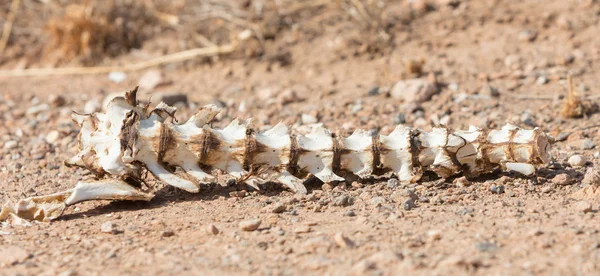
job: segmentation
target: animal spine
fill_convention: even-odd
[[[325,182],[342,181],[341,172],[350,172],[362,178],[375,174],[395,173],[401,182],[417,182],[424,171],[432,171],[444,178],[462,173],[468,176],[474,176],[491,171],[499,167],[516,171],[529,175],[535,173],[535,165],[547,163],[550,144],[547,136],[538,129],[524,130],[508,124],[500,130],[486,131],[472,127],[466,131],[451,131],[446,128],[435,128],[429,133],[399,125],[390,135],[373,135],[359,129],[347,138],[335,136],[323,127],[317,127],[308,135],[291,134],[286,126],[281,123],[264,132],[258,132],[249,127],[250,121],[242,122],[235,120],[223,129],[212,128],[209,124],[220,111],[213,105],[205,106],[183,124],[171,123],[175,109],[162,103],[152,110],[137,103],[135,89],[126,93],[125,98],[115,98],[108,105],[107,112],[88,115],[73,114],[73,119],[81,128],[79,136],[79,153],[65,163],[86,168],[100,176],[110,175],[113,179],[98,183],[81,182],[73,189],[62,193],[22,200],[14,207],[6,207],[2,214],[15,213],[29,219],[49,220],[58,217],[66,205],[93,199],[115,199],[148,200],[153,196],[135,188],[142,179],[144,168],[165,183],[192,193],[199,192],[201,184],[212,181],[211,170],[218,169],[252,185],[259,176],[271,171],[277,180],[297,193],[306,193],[302,178],[309,174]],[[181,169],[183,174],[177,175],[175,168]]]

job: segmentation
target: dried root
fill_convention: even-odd
[[[170,120],[177,109],[162,103],[151,110],[137,103],[135,90],[131,90],[125,96],[113,99],[108,106],[106,112],[86,115],[74,114],[73,119],[81,128],[79,135],[79,154],[67,160],[65,164],[86,168],[100,177],[108,176],[104,182],[80,183],[72,190],[48,196],[35,197],[22,200],[14,207],[4,209],[3,214],[12,213],[27,219],[46,220],[56,219],[66,206],[84,200],[101,199],[149,200],[152,195],[141,192],[134,183],[142,182],[142,171],[147,170],[164,183],[192,193],[199,193],[202,184],[214,181],[212,170],[219,170],[253,185],[269,173],[271,179],[275,179],[293,191],[299,193],[307,193],[302,178],[310,174],[324,182],[343,181],[342,173],[351,173],[361,178],[393,172],[401,182],[417,182],[425,171],[433,171],[444,179],[461,173],[471,177],[501,168],[529,175],[534,174],[536,165],[548,163],[550,145],[548,137],[538,129],[526,130],[510,125],[498,130],[486,131],[473,127],[465,131],[452,131],[446,128],[435,128],[429,133],[399,125],[390,135],[373,135],[366,131],[358,130],[348,137],[338,137],[323,127],[317,127],[308,135],[292,133],[281,123],[262,133],[250,128],[250,121],[242,122],[235,120],[223,129],[212,128],[209,124],[220,111],[215,105],[204,106],[185,123],[175,124]],[[182,174],[176,174],[173,168],[181,170]]]

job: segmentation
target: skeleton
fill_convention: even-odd
[[[98,181],[80,182],[72,189],[54,194],[23,199],[11,206],[6,204],[0,213],[0,220],[12,217],[34,220],[48,221],[59,217],[67,206],[87,200],[151,200],[154,194],[140,190],[144,172],[149,171],[160,181],[191,193],[198,193],[202,184],[214,181],[213,170],[218,169],[255,187],[259,177],[268,173],[278,181],[296,193],[307,193],[302,178],[310,174],[324,182],[343,181],[342,173],[351,173],[361,178],[392,172],[401,182],[410,183],[420,180],[424,171],[432,171],[444,179],[459,174],[471,177],[490,172],[498,168],[516,171],[526,175],[534,175],[536,166],[549,162],[549,137],[538,129],[526,130],[508,124],[500,130],[487,131],[473,127],[465,131],[452,131],[446,128],[438,127],[429,132],[414,130],[402,125],[398,126],[388,135],[373,135],[360,129],[347,138],[335,136],[323,127],[317,127],[307,135],[291,134],[286,126],[281,123],[264,132],[258,132],[249,127],[250,121],[241,122],[236,119],[223,129],[212,128],[209,124],[220,111],[215,105],[208,105],[202,108],[184,124],[173,123],[175,108],[162,103],[150,111],[148,105],[140,105],[136,99],[137,88],[109,102],[106,113],[84,114],[73,113],[73,119],[81,128],[78,138],[79,153],[65,162],[69,166],[84,167],[97,175]]]

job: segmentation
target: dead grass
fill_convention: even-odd
[[[147,26],[155,24],[157,20],[153,14],[145,9],[145,3],[138,1],[125,1],[125,3],[116,4],[112,0],[105,3],[93,2],[87,5],[78,5],[74,4],[67,6],[63,15],[52,18],[47,25],[46,30],[51,38],[45,49],[45,54],[58,63],[65,63],[76,60],[84,64],[95,64],[105,56],[112,57],[128,52],[131,48],[139,48],[144,40],[148,37]]]

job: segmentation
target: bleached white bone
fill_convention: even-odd
[[[8,218],[11,213],[25,219],[32,220],[49,221],[58,218],[67,206],[80,202],[90,200],[134,200],[149,201],[153,198],[154,194],[143,193],[136,188],[122,181],[114,179],[90,182],[78,182],[74,188],[66,191],[49,195],[32,197],[20,200],[13,206],[5,205],[0,213],[0,221]]]
[[[500,168],[528,175],[534,174],[536,166],[549,162],[549,137],[538,129],[525,130],[509,124],[501,129],[487,131],[472,127],[465,131],[453,131],[447,128],[435,128],[429,133],[399,125],[388,135],[373,136],[366,131],[358,130],[348,137],[336,137],[321,125],[313,125],[309,134],[290,134],[288,128],[281,123],[263,133],[253,130],[249,120],[242,123],[236,119],[223,129],[214,128],[209,125],[220,110],[214,105],[205,106],[183,124],[174,123],[175,108],[162,103],[149,111],[147,106],[137,104],[134,90],[126,93],[126,98],[115,97],[107,107],[107,112],[87,115],[74,114],[73,119],[81,128],[79,135],[79,153],[65,163],[89,169],[99,177],[108,177],[106,182],[78,184],[74,189],[53,195],[23,199],[17,205],[4,208],[3,213],[13,213],[29,219],[52,219],[60,215],[65,206],[82,200],[99,199],[114,199],[149,200],[150,196],[127,183],[140,183],[145,168],[164,183],[196,194],[203,183],[213,180],[212,169],[218,169],[258,189],[258,184],[267,173],[293,191],[299,193],[307,193],[301,178],[310,173],[324,182],[344,181],[337,173],[349,172],[363,178],[375,173],[380,174],[391,171],[403,182],[417,182],[424,171],[432,171],[445,178],[462,173],[468,176],[474,176]],[[190,177],[183,178],[173,173],[177,167]]]

